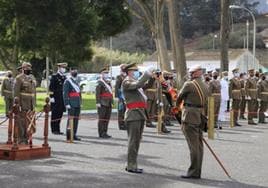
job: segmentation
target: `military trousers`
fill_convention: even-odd
[[[202,164],[203,158],[204,149],[203,148],[203,143],[202,138],[203,140],[203,135],[200,125],[196,125],[183,122],[182,126],[182,130],[186,139],[190,152],[190,157],[191,163],[189,168],[188,169],[187,176],[201,177]]]
[[[148,99],[147,102],[147,110],[149,118],[146,120],[146,124],[152,124],[150,123],[154,120],[157,120],[157,109],[156,100],[150,99]]]
[[[128,146],[127,163],[127,169],[137,169],[137,158],[140,144],[144,127],[144,120],[140,120],[138,121],[127,121],[126,123],[127,127],[128,141]]]
[[[51,103],[51,129],[52,133],[59,132],[60,132],[60,124],[63,114],[63,112],[66,110],[62,108],[62,105],[55,103]]]
[[[109,107],[101,105],[102,106],[98,108],[98,129],[99,137],[103,136],[103,134],[107,134],[108,129],[108,125],[110,120],[112,109],[113,108]]]
[[[119,129],[125,129],[126,125],[125,127],[124,116],[126,109],[126,107],[123,99],[119,99],[118,102],[118,123]]]
[[[73,125],[73,137],[76,137],[78,128],[79,117],[80,115],[80,109],[81,111],[80,107],[78,107],[74,108],[68,109],[68,118],[66,132],[67,139],[68,141],[71,137],[71,125],[70,123],[74,124]]]
[[[28,136],[27,131],[29,123],[30,125],[30,121],[27,117],[27,111],[21,111],[20,113],[19,111],[18,117],[19,115],[18,130],[18,143],[21,144],[28,144]]]
[[[13,98],[9,97],[6,97],[4,98],[5,102],[5,108],[6,116],[8,116],[10,111],[11,111],[11,110],[13,106]]]
[[[240,118],[243,117],[245,112],[246,106],[247,100],[246,102],[245,96],[242,96],[241,102],[240,105]]]
[[[215,97],[214,106],[214,110],[215,118],[214,116],[215,125],[216,127],[216,123],[217,123],[220,111],[221,99],[220,97]]]
[[[232,110],[234,115],[233,122],[234,120],[234,125],[237,123],[238,119],[238,117],[240,105],[241,100],[239,99],[233,99],[232,104]]]
[[[250,99],[252,100],[248,100],[248,121],[252,121],[255,116],[256,118],[257,112],[256,107],[258,103],[257,99]]]
[[[268,101],[262,101],[260,102],[259,117],[259,123],[265,123],[265,116],[264,112],[266,112],[268,108]]]

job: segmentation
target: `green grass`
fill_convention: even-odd
[[[95,95],[93,94],[82,94],[82,110],[91,110],[96,109],[96,104]],[[39,111],[44,108],[43,107],[45,103],[45,99],[47,96],[47,94],[45,93],[37,93],[37,102],[36,111]],[[6,113],[5,112],[5,105],[3,97],[0,97],[0,114]]]

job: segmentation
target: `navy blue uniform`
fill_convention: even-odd
[[[64,112],[66,111],[65,106],[63,100],[63,86],[65,79],[66,81],[66,76],[62,74],[58,73],[54,74],[53,74],[51,79],[50,82],[49,88],[50,92],[50,98],[54,98],[55,102],[51,103],[52,116],[51,119],[51,129],[52,133],[60,133],[60,124],[63,113]]]

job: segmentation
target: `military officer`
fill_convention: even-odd
[[[246,93],[245,88],[246,75],[245,73],[241,73],[240,76],[241,88],[242,86],[241,91],[241,97],[242,95],[240,106],[240,119],[246,119],[244,115],[246,106],[246,102],[247,102],[245,98]]]
[[[53,134],[60,135],[64,133],[60,131],[60,124],[63,113],[64,112],[66,111],[65,106],[63,100],[63,86],[65,79],[66,81],[66,77],[64,74],[66,71],[67,63],[59,63],[57,64],[58,68],[57,73],[53,74],[50,81],[49,88],[50,93],[51,109],[52,113],[51,120],[51,130]]]
[[[256,109],[257,101],[257,81],[254,77],[254,69],[249,69],[251,70],[248,70],[249,77],[247,79],[245,84],[246,98],[248,101],[248,124],[252,125],[256,125],[256,124],[253,120],[257,113]]]
[[[1,95],[4,97],[6,110],[5,113],[6,111],[6,117],[10,116],[9,115],[10,110],[12,109],[13,103],[13,92],[14,78],[12,77],[12,73],[11,71],[7,71],[7,76],[4,78],[1,89]]]
[[[268,123],[266,122],[265,121],[265,114],[263,114],[267,111],[268,107],[268,71],[266,74],[262,74],[261,78],[260,79],[257,84],[258,92],[258,98],[260,102],[259,117],[259,123]]]
[[[65,107],[68,111],[68,119],[67,123],[66,134],[67,140],[70,140],[71,137],[70,130],[71,132],[70,121],[73,121],[73,140],[75,140],[80,141],[81,139],[77,136],[78,124],[81,108],[81,101],[82,103],[81,96],[81,91],[79,85],[77,81],[77,77],[78,73],[77,69],[72,69],[71,72],[71,77],[65,80],[63,86],[63,99]]]
[[[120,130],[126,130],[125,124],[124,121],[124,114],[126,109],[124,101],[124,99],[121,87],[122,83],[122,82],[126,76],[126,73],[124,72],[125,64],[121,64],[120,67],[120,76],[119,74],[116,78],[115,89],[115,97],[118,98],[118,125]]]
[[[19,103],[21,111],[19,113],[20,122],[18,126],[19,128],[19,136],[18,134],[19,140],[18,138],[19,143],[27,144],[28,140],[27,129],[30,122],[26,119],[26,113],[30,111],[34,111],[35,110],[36,100],[36,81],[34,77],[31,73],[32,71],[31,64],[29,63],[23,63],[22,66],[22,73],[16,76],[14,86],[14,97],[16,97],[19,99]]]
[[[221,85],[220,80],[218,80],[219,73],[217,71],[213,71],[212,74],[212,79],[209,83],[209,90],[212,95],[214,98],[214,112],[215,116],[214,118],[215,122],[214,127],[217,128],[217,123],[220,109],[221,99]],[[221,128],[221,126],[219,126],[220,130]]]
[[[229,93],[230,101],[232,104],[232,108],[234,116],[233,120],[234,126],[242,126],[237,122],[238,120],[238,115],[241,99],[241,83],[239,79],[239,70],[240,69],[236,68],[232,70],[234,78],[230,79],[229,86]]]
[[[111,136],[107,134],[109,121],[111,116],[113,102],[113,98],[112,87],[110,82],[109,73],[109,69],[107,68],[103,68],[100,72],[101,76],[99,80],[98,81],[96,88],[96,104],[99,118],[98,123],[98,129],[99,137],[102,138],[111,138]]]
[[[154,80],[151,86],[152,87],[144,88],[143,88],[145,93],[147,97],[147,110],[149,118],[146,121],[146,127],[150,127],[153,128],[156,126],[151,122],[155,119],[157,119],[157,108],[156,104],[157,98],[156,92],[157,94],[157,83],[155,79]]]
[[[222,77],[220,81],[221,87],[221,101],[220,110],[218,118],[218,120],[222,122],[227,121],[227,119],[225,113],[227,110],[227,106],[229,98],[229,93],[228,88],[229,90],[228,81],[228,73],[227,71],[223,71],[222,73]]]
[[[147,98],[143,91],[142,87],[145,85],[146,81],[152,77],[152,73],[153,69],[149,68],[139,79],[139,75],[140,76],[137,65],[134,63],[126,66],[125,70],[127,74],[127,76],[124,80],[122,84],[123,93],[125,98],[126,106],[127,108],[125,116],[125,122],[127,126],[128,140],[128,145],[127,164],[126,171],[133,173],[143,173],[143,170],[138,168],[137,162],[137,158],[141,139],[144,127],[144,123],[147,118],[145,112],[147,104],[146,105]]]
[[[183,86],[178,95],[177,102],[177,107],[184,100],[184,106],[182,110],[182,130],[184,134],[189,147],[190,153],[191,164],[186,175],[180,176],[183,178],[188,178],[197,179],[201,178],[201,172],[203,156],[203,143],[202,138],[203,140],[202,127],[204,126],[201,120],[201,115],[204,114],[205,109],[204,109],[207,105],[207,96],[209,96],[209,92],[207,87],[201,77],[202,77],[203,72],[200,66],[190,67],[189,71],[191,79],[185,82]]]

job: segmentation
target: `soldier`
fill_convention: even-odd
[[[259,80],[257,84],[258,92],[258,98],[260,102],[259,117],[259,123],[268,123],[266,122],[265,121],[265,116],[264,112],[266,112],[268,108],[268,73],[264,74],[263,73],[260,80]]]
[[[27,112],[29,112],[34,111],[36,103],[36,81],[32,74],[31,75],[32,70],[31,65],[30,63],[23,63],[22,66],[22,73],[16,76],[14,86],[14,97],[17,97],[19,100],[19,105],[21,110],[19,113],[19,117],[20,119],[18,127],[19,127],[19,133],[18,138],[19,144],[23,143],[27,145],[28,141],[27,129],[30,122],[26,120],[26,116]]]
[[[240,119],[241,119],[245,120],[246,118],[244,116],[246,106],[246,102],[245,95],[246,94],[245,89],[245,85],[246,75],[245,73],[241,73],[240,76],[241,88],[242,86],[241,91],[241,97],[242,95],[240,106]]]
[[[123,94],[124,94],[127,110],[126,109],[125,122],[127,127],[128,139],[128,147],[127,164],[126,171],[133,173],[141,173],[144,171],[138,168],[137,163],[137,158],[141,139],[144,127],[144,123],[146,119],[146,106],[147,97],[144,93],[142,88],[146,82],[148,80],[152,77],[152,73],[153,69],[149,68],[139,79],[139,73],[138,68],[135,63],[126,66],[125,70],[127,74],[127,76],[124,80],[122,84]]]
[[[108,68],[104,68],[100,71],[101,75],[101,76],[96,87],[96,104],[98,112],[99,119],[98,124],[98,129],[99,137],[102,138],[111,138],[111,136],[107,134],[109,121],[111,116],[112,107],[113,101],[113,96],[112,89],[109,77],[109,72]]]
[[[234,77],[230,80],[229,85],[229,93],[230,101],[232,104],[232,109],[234,116],[233,120],[234,126],[242,126],[237,122],[238,120],[238,115],[241,99],[241,83],[239,79],[239,70],[240,69],[236,68],[232,70]]]
[[[245,84],[246,98],[248,101],[248,124],[252,125],[256,125],[256,124],[253,120],[257,113],[256,109],[257,101],[257,81],[254,77],[254,69],[250,69],[249,71],[248,69],[249,77],[248,79],[247,79]]]
[[[189,69],[191,80],[185,82],[182,88],[179,93],[177,100],[177,105],[178,107],[183,100],[184,102],[184,107],[182,110],[182,130],[184,134],[189,147],[190,153],[191,164],[186,175],[180,176],[183,178],[188,178],[197,179],[201,178],[201,172],[203,156],[203,143],[202,138],[203,140],[202,128],[204,123],[201,120],[201,115],[204,114],[205,108],[207,105],[207,96],[209,96],[209,92],[207,87],[205,83],[201,80],[202,74],[202,70],[200,66],[196,66]]]
[[[212,75],[212,79],[209,83],[209,90],[212,95],[214,98],[214,112],[215,116],[214,118],[215,122],[214,127],[217,128],[217,127],[219,128],[221,129],[222,128],[219,124],[219,127],[217,125],[218,118],[219,114],[221,99],[221,84],[219,80],[218,79],[218,75],[219,75],[217,71],[213,71]]]
[[[53,134],[60,135],[64,133],[60,131],[60,124],[63,113],[64,112],[66,111],[63,99],[63,86],[65,79],[66,81],[66,77],[64,74],[66,71],[66,67],[69,65],[66,63],[59,63],[57,64],[58,68],[57,73],[52,75],[50,82],[49,88],[50,94],[51,109],[52,113],[51,120],[51,130]]]
[[[1,89],[1,95],[4,97],[6,110],[5,113],[6,111],[6,117],[10,116],[9,115],[10,110],[12,109],[13,103],[13,92],[14,78],[12,77],[12,73],[11,71],[7,71],[7,74],[6,78],[4,78]]]
[[[126,73],[124,72],[125,64],[121,64],[120,67],[120,76],[119,74],[116,78],[115,91],[115,97],[118,98],[118,125],[120,130],[126,130],[125,124],[124,121],[124,114],[126,109],[124,101],[124,99],[121,88],[122,82],[126,76]]]
[[[143,88],[145,93],[147,97],[147,110],[149,118],[146,121],[146,127],[155,128],[155,125],[151,122],[156,119],[157,119],[157,103],[156,105],[157,98],[157,94],[156,96],[157,90],[157,83],[155,79],[154,79],[152,84],[150,85],[152,86],[145,89],[146,88]]]
[[[68,119],[67,123],[66,134],[67,140],[70,140],[71,137],[70,130],[71,132],[70,121],[73,121],[73,140],[75,140],[80,141],[81,139],[77,136],[78,124],[80,114],[81,106],[81,101],[82,103],[81,97],[81,93],[79,85],[77,81],[77,76],[78,74],[77,69],[72,69],[71,72],[71,77],[65,80],[63,86],[63,99],[65,107],[68,111]]]

